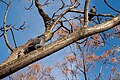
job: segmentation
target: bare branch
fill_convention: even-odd
[[[104,0],[105,4],[110,8],[116,12],[120,13],[120,11],[119,11],[115,9],[107,3],[107,0]],[[117,5],[117,4],[116,3],[116,5]]]
[[[84,12],[84,24],[86,28],[88,25],[88,9],[90,1],[91,0],[87,0],[85,1]]]
[[[9,2],[7,7],[6,10],[4,17],[3,23],[4,29],[4,33],[3,31],[4,35],[5,42],[8,48],[12,51],[13,51],[13,49],[9,43],[7,38],[6,31],[7,30],[6,25],[6,18],[8,13],[9,7],[10,9],[10,5],[12,1],[13,0],[9,0],[11,1]]]
[[[52,25],[50,31],[52,31],[55,26],[60,19],[70,10],[74,8],[75,8],[76,3],[75,5],[74,3],[74,5],[68,8],[58,16],[54,23]]]
[[[32,1],[31,5],[27,8],[25,7],[26,10],[28,10],[32,9],[33,3],[34,3],[33,0]]]
[[[50,3],[49,0],[48,0],[41,6],[44,6],[52,3],[54,0],[52,0]]]
[[[88,12],[90,13],[87,14],[92,14],[92,15],[97,16],[110,17],[115,17],[113,15],[109,14],[96,14]],[[72,9],[68,11],[71,12],[72,12],[84,14],[84,11],[79,10],[75,10]]]
[[[84,72],[83,70],[84,78],[86,80],[87,80],[86,67],[86,66],[85,62],[86,64],[85,60],[86,56],[82,49],[80,47],[79,50],[82,54],[83,60],[83,68]]]
[[[16,49],[17,47],[17,46],[15,38],[14,33],[11,27],[10,31],[11,29],[11,32],[13,40],[15,47]]]
[[[25,22],[23,22],[23,24],[18,28],[13,27],[13,29],[17,30],[20,31],[18,30],[23,30],[27,27],[25,27]],[[15,23],[14,27],[16,25]]]
[[[56,16],[54,15],[65,7],[65,4],[63,0],[61,0],[62,4],[62,5],[57,11],[53,13],[52,18]]]
[[[50,30],[51,26],[51,18],[47,15],[49,14],[47,14],[43,11],[42,6],[39,2],[39,0],[35,0],[35,4],[38,9],[39,13],[41,16],[43,18],[46,30],[44,31]]]
[[[0,0],[0,2],[2,2],[8,6],[8,3],[2,0]]]

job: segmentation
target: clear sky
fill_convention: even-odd
[[[17,43],[18,47],[19,46],[23,44],[28,41],[28,40],[33,38],[43,33],[44,31],[44,22],[43,24],[42,19],[38,12],[36,7],[33,5],[32,9],[29,11],[25,10],[25,7],[27,7],[31,4],[26,1],[28,0],[13,0],[7,17],[7,24],[10,24],[15,25],[17,23],[16,27],[18,27],[23,24],[24,20],[26,22],[26,26],[27,26],[25,30],[23,31],[15,31],[15,36]],[[97,9],[97,13],[102,13],[104,14],[109,13],[116,14],[116,12],[115,12],[109,8],[104,4],[103,0],[91,0],[90,7],[90,8],[94,5],[95,5]],[[69,52],[68,49],[63,49],[62,51],[61,49],[59,53],[57,53],[53,54],[53,55],[41,60],[41,63],[44,64],[48,64],[50,65],[54,63],[50,63],[52,62],[61,60],[60,61],[64,60],[63,59],[64,54],[65,56],[64,52]],[[9,50],[6,46],[4,40],[4,39],[2,36],[0,39],[0,63],[1,63],[10,55],[10,51]],[[51,5],[48,7],[44,7],[45,12],[50,14],[49,15],[50,17],[52,13],[56,10],[57,10],[57,6],[60,6],[60,0],[55,0],[55,2]],[[6,7],[5,4],[1,3],[0,4],[0,27],[4,26],[3,25],[3,18],[5,11]],[[108,0],[109,4],[111,5],[116,9],[120,11],[120,1],[118,0]],[[119,40],[109,40],[109,42],[113,44],[118,45],[118,43],[120,44]],[[12,40],[10,32],[8,32],[8,35],[7,33],[9,40],[9,41],[13,46],[13,40]],[[81,1],[81,8],[83,11],[84,0],[78,0]],[[107,46],[104,50],[109,49],[109,46]],[[40,0],[42,4],[44,1],[44,0]],[[10,0],[5,0],[8,1]],[[68,0],[64,0],[66,1]],[[49,60],[50,62],[48,62]],[[60,56],[62,57],[59,57]]]

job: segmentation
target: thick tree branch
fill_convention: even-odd
[[[19,58],[5,64],[0,65],[0,78],[3,78],[26,66],[45,57],[46,57],[63,48],[67,46],[80,39],[82,39],[92,35],[98,33],[105,31],[114,27],[115,27],[115,26],[120,24],[120,13],[119,15],[112,19],[101,24],[96,25],[88,28],[82,28],[80,27],[77,31],[72,33],[69,35],[59,39],[43,47],[33,51],[23,56],[22,56]],[[18,53],[19,51],[19,50],[29,44],[31,42],[29,42],[25,44],[20,47],[17,48],[12,54],[14,53],[15,55],[17,51]]]
[[[46,30],[44,31],[46,31],[50,30],[51,26],[50,22],[51,24],[51,18],[47,15],[49,14],[47,14],[43,11],[42,6],[39,2],[39,0],[35,0],[35,4],[38,9],[39,13],[43,19],[44,20],[45,28]]]

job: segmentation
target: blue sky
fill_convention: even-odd
[[[24,6],[25,7],[26,7],[30,5],[31,4],[26,1],[28,0],[13,0],[8,14],[7,20],[7,24],[11,24],[13,25],[17,23],[16,27],[18,27],[23,24],[24,20],[26,22],[26,26],[27,26],[25,30],[23,31],[15,31],[15,35],[18,46],[22,45],[23,44],[28,41],[28,40],[33,38],[43,33],[44,31],[44,22],[43,24],[42,19],[38,12],[36,7],[33,5],[32,9],[29,11],[25,10]],[[65,53],[69,52],[70,51],[66,48],[64,49],[63,49],[50,56],[45,58],[40,61],[41,63],[47,65],[45,64],[51,65],[54,63],[50,63],[56,61],[62,61],[64,57]],[[114,11],[107,7],[106,6],[103,1],[104,0],[91,0],[90,7],[90,8],[94,5],[95,5],[97,9],[97,13],[108,13],[108,12],[113,14],[117,14]],[[1,63],[10,55],[10,51],[9,50],[5,45],[4,39],[2,36],[0,39],[0,63]],[[44,7],[45,12],[50,14],[49,15],[50,17],[52,13],[56,10],[57,10],[57,6],[60,6],[60,1],[58,0],[56,0],[53,4],[48,7]],[[3,18],[6,6],[2,3],[0,3],[0,27],[3,26]],[[120,10],[120,4],[119,6],[120,1],[118,0],[109,0],[108,2],[116,9]],[[13,46],[13,43],[10,32],[8,32],[8,35],[7,33],[9,40],[9,41]],[[78,1],[82,1],[81,3],[81,7],[79,7],[83,9],[81,10],[83,10],[84,3],[82,2],[85,0],[80,0]],[[117,46],[118,43],[116,44],[114,40],[110,40],[114,45],[114,42]],[[109,46],[105,48],[105,49],[109,49]],[[41,0],[41,2],[42,4],[44,0]],[[10,0],[6,0],[8,1]],[[64,0],[66,1],[68,0]],[[118,39],[117,43],[118,41],[119,41]],[[49,62],[47,61],[51,61]],[[54,5],[55,4],[57,5]]]

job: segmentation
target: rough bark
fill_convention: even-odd
[[[19,58],[12,61],[12,60],[5,64],[0,65],[0,78],[3,78],[23,68],[24,67],[25,67],[32,63],[41,59],[50,55],[63,48],[69,45],[78,40],[85,38],[94,34],[102,32],[112,28],[119,24],[120,24],[120,13],[119,15],[112,19],[101,24],[96,25],[88,28],[80,28],[75,32],[72,33],[67,36],[61,38],[43,47],[33,51]],[[15,54],[17,53],[22,49],[28,45],[31,41],[30,41],[25,44],[21,46],[15,50],[14,50],[12,54],[14,53]]]

